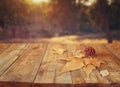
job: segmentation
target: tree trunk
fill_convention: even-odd
[[[98,0],[98,6],[101,12],[100,12],[102,16],[103,22],[103,27],[105,28],[106,36],[106,37],[108,41],[108,43],[112,43],[112,38],[110,32],[110,28],[109,21],[107,15],[107,3],[106,2],[108,1],[104,0]]]

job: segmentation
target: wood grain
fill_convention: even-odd
[[[112,83],[118,83],[118,84],[120,83],[120,79],[118,78],[120,78],[119,71],[120,68],[119,67],[120,61],[116,59],[114,55],[110,54],[107,50],[103,45],[97,45],[91,44],[93,45],[87,45],[88,46],[94,46],[94,48],[95,48],[97,52],[97,56],[94,57],[99,58],[106,62],[107,62],[108,66],[106,68],[107,70],[109,66],[109,70],[113,71],[115,72],[112,72],[109,76],[105,77],[103,77],[99,74],[99,70],[101,69],[102,70],[103,68],[102,66],[100,69],[97,69],[93,70],[89,77],[86,76],[85,72],[81,69],[75,70],[71,72],[72,74],[72,78],[74,86],[76,86],[76,84],[84,84],[91,83],[95,84],[100,83],[110,85]],[[83,49],[86,45],[79,44],[71,44],[67,45],[68,50],[72,50],[76,49],[80,50],[78,49]],[[68,55],[72,56],[73,55],[69,53]]]
[[[110,73],[110,75],[106,77],[103,78],[106,78],[109,82],[109,84],[114,83],[120,83],[120,61],[117,57],[116,59],[116,56],[115,56],[108,51],[103,45],[94,45],[95,48],[97,52],[97,56],[96,57],[101,59],[105,61],[105,64],[102,66],[101,66],[100,70],[107,69]]]
[[[0,54],[6,49],[9,47],[9,43],[0,43]]]
[[[117,48],[109,47],[109,45],[91,44],[70,44],[52,43],[48,43],[50,44],[44,43],[32,43],[28,44],[22,43],[14,43],[7,47],[6,44],[4,44],[2,45],[6,47],[1,48],[3,49],[0,55],[0,87],[120,87],[120,61],[118,57],[113,53],[114,52],[119,55],[119,51],[118,47],[119,47],[117,43]],[[83,68],[64,73],[60,75],[58,75],[58,74],[64,65],[65,65],[66,61],[60,61],[61,58],[74,57],[72,51],[77,50],[82,50],[87,46],[91,46],[95,48],[96,52],[96,56],[93,56],[100,59],[104,61],[105,63],[100,66],[101,67],[95,69],[91,72],[89,78],[86,74],[83,69]],[[53,49],[56,48],[61,48],[66,50],[63,54],[59,54],[54,52]],[[107,76],[103,77],[100,75],[100,71],[106,69],[111,73]],[[110,50],[110,49],[115,50],[112,52]]]
[[[19,59],[9,68],[11,69],[9,69],[0,77],[0,81],[6,81],[13,82],[15,84],[16,82],[20,82],[19,85],[21,85],[16,87],[24,87],[25,84],[23,83],[28,83],[32,84],[34,80],[38,70],[39,66],[41,63],[43,56],[43,55],[45,52],[47,45],[48,44],[40,44],[42,43],[38,44],[34,44],[34,43],[29,46],[29,47]]]
[[[0,87],[32,87],[32,83],[28,83],[22,82],[23,83],[19,82],[0,82]]]
[[[115,42],[117,43],[108,44],[107,43],[106,48],[118,58],[120,59],[120,42]]]
[[[15,60],[19,57],[20,53],[21,55],[22,53],[26,48],[25,49],[26,45],[27,44],[21,44],[23,45],[19,44],[12,44],[11,46],[0,55],[0,75],[1,75],[10,67],[8,66],[12,66],[10,65],[15,61],[17,61]]]
[[[38,71],[38,73],[34,82],[35,84],[38,83],[43,84],[41,83],[45,84],[49,84],[52,83],[50,84],[54,83],[55,77],[55,69],[56,65],[55,67],[56,62],[55,64],[56,59],[56,55],[54,55],[53,50],[52,48],[56,45],[52,44],[49,44],[44,57],[41,65]]]
[[[86,76],[83,70],[81,69],[76,69],[78,70],[71,71],[72,79],[73,83],[72,81],[72,84],[78,84],[86,83]],[[81,50],[85,47],[83,46],[80,47],[80,44],[67,44],[68,56],[69,57],[73,57],[74,59],[74,57],[73,53],[75,53],[71,51],[77,50]],[[76,85],[74,85],[74,86],[75,86]]]
[[[70,72],[64,73],[60,75],[58,75],[60,71],[65,64],[65,63],[61,61],[60,63],[60,59],[63,58],[67,58],[68,57],[67,53],[66,45],[65,44],[61,44],[58,43],[54,46],[57,48],[61,48],[66,50],[62,55],[57,54],[56,59],[57,59],[56,66],[56,73],[55,84],[59,84],[60,87],[60,83],[63,87],[62,83],[63,85],[64,83],[65,87],[68,85],[69,87],[69,84],[72,84],[72,80]],[[66,84],[66,85],[65,86],[65,84]]]
[[[66,49],[65,45],[57,43],[50,43],[47,50],[44,58],[42,62],[42,64],[40,68],[39,72],[35,80],[35,87],[39,87],[38,83],[39,84],[40,84],[41,87],[48,87],[49,84],[49,87],[60,87],[62,84],[62,87],[65,87],[72,83],[72,82],[71,78],[70,73],[67,73],[60,76],[58,76],[58,74],[60,70],[64,64],[60,62],[59,63],[59,59],[67,56],[66,53],[60,54],[54,53],[54,50],[52,49],[57,48],[61,48]],[[66,85],[63,85],[64,84]]]

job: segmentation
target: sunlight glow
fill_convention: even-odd
[[[97,0],[89,0],[85,1],[87,0],[82,0],[81,3],[87,6],[91,6],[95,3],[96,3]]]
[[[34,3],[46,2],[49,2],[49,0],[33,0]]]

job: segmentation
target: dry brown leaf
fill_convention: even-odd
[[[57,62],[65,64],[67,62],[71,61],[72,59],[68,57],[64,57],[66,58],[61,58],[57,59]]]
[[[84,55],[82,51],[80,50],[72,50],[71,53],[72,53],[74,57],[78,58],[82,58]]]
[[[81,58],[85,55],[81,53],[80,53],[76,53],[75,56],[77,58]]]
[[[100,64],[105,62],[97,58],[84,58],[85,65],[92,64],[97,67],[100,67]]]
[[[54,53],[61,54],[63,54],[66,50],[62,48],[55,48],[53,49]]]
[[[74,60],[76,58],[70,57],[66,57],[64,58],[60,58],[59,61],[64,61],[68,62]]]
[[[101,64],[105,62],[97,58],[93,58],[93,60],[91,61],[94,66],[99,67],[100,67]]]
[[[67,62],[62,69],[59,74],[60,74],[70,71],[82,68],[84,66],[83,70],[84,70],[88,77],[89,75],[92,71],[94,69],[97,67],[100,67],[100,64],[105,62],[102,61],[102,60],[95,58],[83,58],[79,59],[77,58],[70,57],[66,58],[60,59],[66,61]]]
[[[63,61],[64,61],[65,65],[64,66],[59,73],[59,75],[60,75],[66,72],[74,70],[79,69],[83,67],[83,69],[88,77],[89,75],[93,70],[94,69],[96,69],[96,67],[100,67],[101,63],[103,63],[105,62],[97,58],[81,58],[83,57],[80,57],[84,55],[79,51],[75,51],[77,50],[73,51],[71,55],[68,55],[71,57],[61,58],[58,60]],[[61,52],[62,51],[59,52],[59,49],[58,52],[59,53],[61,53],[65,51],[63,51]]]
[[[83,60],[77,59],[75,59],[71,61],[66,63],[64,67],[62,69],[59,74],[60,75],[66,72],[78,69],[83,67],[84,65],[84,64]]]
[[[83,59],[85,64],[86,65],[91,64],[92,60],[92,58],[85,58]]]
[[[90,64],[86,66],[83,68],[83,69],[88,77],[89,77],[90,74],[95,68],[96,70],[95,66],[94,66]]]

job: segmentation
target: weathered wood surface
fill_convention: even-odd
[[[95,56],[95,57],[100,59],[104,61],[108,64],[107,67],[107,69],[112,73],[107,77],[102,77],[99,73],[100,70],[98,69],[93,70],[92,74],[91,72],[89,77],[86,76],[86,75],[83,70],[84,69],[80,69],[70,72],[72,73],[72,77],[73,83],[75,87],[78,86],[80,86],[82,84],[83,86],[87,86],[87,84],[88,83],[91,83],[89,84],[88,85],[88,86],[91,85],[93,85],[95,83],[102,83],[102,84],[98,84],[99,87],[102,87],[100,86],[102,85],[106,87],[107,86],[109,87],[110,85],[110,84],[114,83],[118,83],[119,86],[120,80],[120,60],[119,60],[113,55],[108,52],[106,48],[102,45],[98,45],[92,44],[94,45],[86,45],[88,46],[94,46],[95,50],[96,48],[97,56]],[[71,45],[67,45],[68,50],[80,49],[81,51],[85,46],[85,45],[77,44],[79,45],[69,44]],[[106,69],[106,66],[102,67],[102,65],[100,68],[101,70]],[[71,56],[71,54],[68,55]],[[85,82],[86,84],[84,84]]]
[[[9,47],[9,44],[7,43],[0,43],[0,53],[4,52],[3,51]]]
[[[106,47],[107,49],[116,56],[120,59],[120,42],[117,42],[112,44],[106,45]]]
[[[38,71],[38,73],[34,82],[37,83],[41,83],[42,84],[43,83],[50,84],[54,83],[55,71],[55,63],[54,62],[56,57],[57,56],[53,55],[52,50],[50,47],[51,46],[52,48],[51,44],[47,46],[49,47],[48,48],[45,54],[44,58],[40,67]]]
[[[13,43],[8,46],[4,47],[0,55],[0,87],[120,87],[120,62],[119,58],[112,53],[109,49],[108,44],[107,46],[105,45],[89,44],[90,46],[93,45],[97,52],[97,56],[96,57],[106,62],[107,65],[102,64],[100,68],[98,69],[96,69],[91,72],[89,77],[88,78],[82,68],[72,71],[64,73],[60,75],[59,74],[60,70],[61,70],[65,63],[64,62],[66,61],[59,61],[61,58],[72,57],[72,54],[69,52],[75,49],[82,49],[87,45],[81,44],[70,44],[50,43],[25,43],[27,44],[20,43],[22,44]],[[110,75],[105,77],[102,77],[99,73],[100,70],[106,69],[107,68],[110,73]],[[65,52],[62,54],[55,53],[53,49],[56,49],[59,48],[65,49]],[[117,54],[119,54],[119,49],[113,51]],[[118,43],[117,47],[119,45]],[[114,48],[109,48],[112,49]]]
[[[21,44],[23,45],[17,44],[14,44],[10,45],[10,47],[8,49],[1,53],[0,58],[0,75],[2,75],[12,64],[13,63],[14,63],[24,50],[26,45],[27,44]]]
[[[46,49],[46,45],[45,47],[46,44],[42,45],[44,44],[34,44],[34,43],[29,46],[29,47],[20,57],[5,73],[1,76],[0,81],[4,81],[5,83],[5,81],[13,83],[13,87],[15,84],[15,86],[20,87],[23,85],[21,84],[26,85],[25,83],[31,83],[27,85],[30,86],[30,85],[34,80],[36,76],[39,66],[41,63],[45,49]],[[17,82],[20,84],[17,85]],[[22,83],[19,83],[20,81]]]

